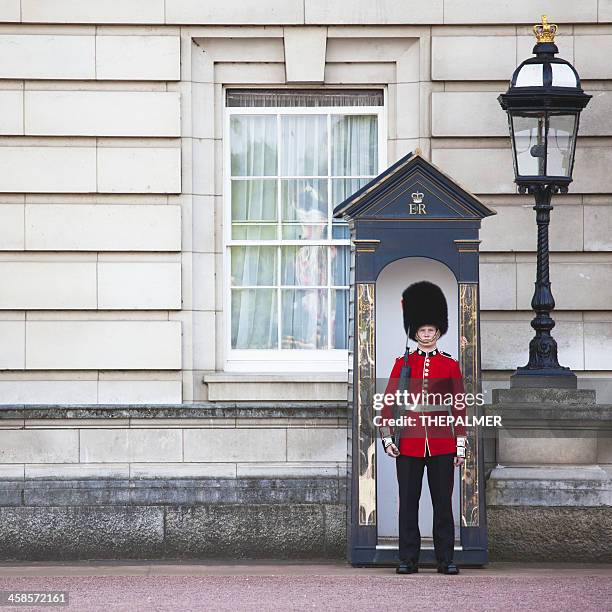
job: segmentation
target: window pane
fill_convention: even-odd
[[[231,163],[231,176],[273,176],[277,174],[276,124],[277,120],[275,116],[232,115],[230,121]]]
[[[276,221],[277,217],[277,180],[233,180],[231,184],[232,216],[232,221]]]
[[[327,332],[327,290],[323,289],[310,290],[284,289],[281,293],[282,315],[282,348],[295,349],[328,349]]]
[[[360,179],[331,179],[332,199],[331,205],[334,207],[341,203],[373,179],[370,178],[364,178]]]
[[[231,345],[233,349],[278,349],[277,289],[232,289],[231,296]]]
[[[332,239],[347,239],[350,237],[350,233],[348,223],[334,220],[332,226]]]
[[[547,174],[551,176],[569,176],[571,168],[571,158],[573,154],[573,146],[575,115],[552,115],[549,119],[548,144],[547,151]]]
[[[331,121],[332,142],[331,147],[331,157],[332,165],[331,174],[337,176],[354,176],[375,175],[378,167],[377,151],[378,147],[378,138],[377,117],[372,115],[350,115],[348,116],[332,116]]]
[[[231,286],[238,286],[276,285],[277,247],[271,246],[236,246],[231,248]]]
[[[281,166],[281,176],[322,176],[327,175],[327,117],[323,115],[286,115],[281,117],[281,149],[282,153]]]
[[[544,116],[515,117],[512,118],[516,153],[516,159],[518,166],[518,173],[523,176],[545,175],[545,147],[544,143],[545,127],[545,121]]]
[[[332,344],[331,348],[338,349],[348,349],[348,319],[349,289],[331,290],[331,316]]]
[[[330,247],[331,266],[332,276],[331,285],[344,286],[349,284],[349,266],[350,248],[347,244],[346,246],[334,246]]]
[[[277,239],[278,227],[276,224],[239,223],[238,223],[234,223],[232,226],[231,238],[235,240],[273,240]]]
[[[282,217],[283,221],[296,221],[314,223],[327,221],[328,202],[327,191],[327,179],[296,179],[294,180],[281,180],[281,189]]]
[[[286,285],[308,286],[311,285],[327,285],[327,251],[328,247],[324,246],[310,245],[302,246],[288,246],[282,247],[282,261],[281,284]]]
[[[327,238],[328,230],[327,225],[319,224],[307,224],[291,223],[291,224],[282,224],[282,238],[288,240],[319,240]]]
[[[282,237],[286,239],[327,239],[328,201],[327,179],[295,179],[295,180],[281,180],[281,202],[283,223]]]

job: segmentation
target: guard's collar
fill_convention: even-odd
[[[432,350],[432,351],[427,352],[422,350],[418,347],[416,349],[416,353],[420,355],[422,355],[428,357],[435,355],[439,353],[439,351],[437,348]]]

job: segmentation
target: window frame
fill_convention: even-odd
[[[350,245],[350,239],[333,239],[330,231],[327,239],[315,240],[240,240],[231,238],[231,157],[230,124],[232,115],[328,115],[328,129],[331,115],[376,115],[378,128],[378,168],[375,176],[387,167],[387,92],[385,87],[383,91],[383,106],[374,106],[260,107],[228,107],[224,102],[223,143],[223,248],[222,258],[223,276],[223,297],[221,329],[224,353],[224,370],[230,372],[346,372],[348,367],[348,349],[233,349],[231,345],[231,277],[230,246],[259,245],[315,245],[322,244],[327,247],[334,245]],[[332,217],[331,206],[328,211],[328,223]],[[270,178],[279,179],[280,166],[275,176]],[[328,166],[328,178],[332,171]]]

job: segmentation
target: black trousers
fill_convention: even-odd
[[[396,468],[399,487],[399,557],[401,561],[410,561],[417,563],[419,558],[421,542],[421,537],[418,524],[418,515],[424,469],[427,465],[427,476],[433,507],[433,538],[437,563],[453,561],[455,533],[452,506],[452,496],[454,481],[454,454],[447,454],[432,456],[427,453],[425,457],[413,457],[401,455],[396,458]]]

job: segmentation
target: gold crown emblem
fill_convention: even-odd
[[[536,37],[538,43],[550,43],[554,42],[555,35],[558,33],[558,26],[554,24],[549,24],[547,21],[547,16],[542,14],[542,20],[541,24],[537,24],[533,26],[533,30]]]

